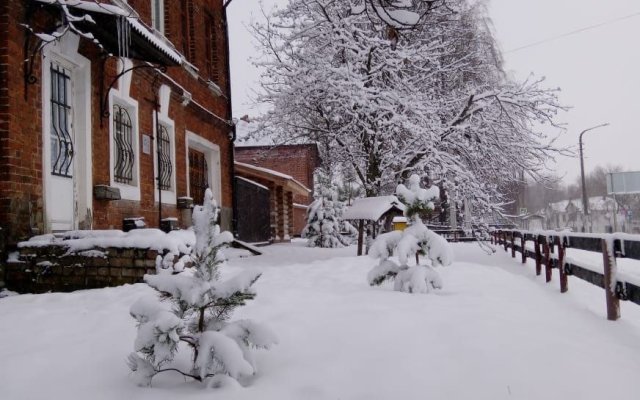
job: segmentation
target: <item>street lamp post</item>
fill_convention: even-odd
[[[584,216],[583,225],[583,231],[586,230],[585,225],[588,214],[589,216],[588,202],[586,190],[585,176],[584,169],[583,146],[583,135],[587,132],[598,128],[608,126],[610,123],[605,123],[584,130],[580,133],[579,138],[579,146],[580,158],[581,172],[582,194],[582,199]]]

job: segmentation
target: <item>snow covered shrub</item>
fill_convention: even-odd
[[[329,195],[320,195],[309,207],[307,213],[307,223],[302,232],[302,237],[308,239],[307,246],[312,247],[332,248],[341,247],[350,244],[350,238],[342,235],[343,229],[352,234],[356,231],[355,228],[341,218],[344,211],[344,205]]]
[[[167,269],[158,269],[158,275],[144,275],[145,282],[160,293],[158,297],[143,297],[131,306],[130,313],[139,325],[134,345],[135,351],[129,355],[128,363],[139,385],[149,386],[153,377],[160,372],[175,371],[199,381],[215,376],[227,375],[235,379],[251,375],[257,370],[250,348],[268,348],[277,342],[275,335],[267,328],[249,320],[229,321],[233,310],[255,296],[250,286],[261,276],[257,271],[246,271],[224,281],[220,279],[220,267],[224,260],[220,250],[232,240],[230,232],[222,232],[216,223],[218,210],[213,200],[212,192],[207,189],[203,206],[196,207],[193,212],[194,227],[196,242],[191,259],[193,266],[177,273]],[[185,371],[171,364],[177,352],[188,346],[192,352],[192,364],[190,370]]]
[[[375,240],[369,252],[372,257],[381,259],[379,263],[368,273],[368,281],[370,285],[379,285],[389,279],[394,280],[394,290],[412,293],[427,293],[434,289],[442,288],[442,280],[434,267],[450,265],[453,260],[451,248],[446,240],[427,228],[421,220],[421,216],[428,216],[434,210],[433,201],[439,194],[437,187],[426,189],[420,188],[420,178],[416,175],[412,175],[409,180],[409,187],[400,184],[396,191],[397,195],[406,205],[405,216],[409,219],[410,226],[403,231],[394,231],[382,234]],[[422,265],[418,263],[418,254],[426,255],[431,265]],[[415,255],[417,265],[409,267],[408,263]],[[394,255],[398,258],[399,264],[390,259]]]
[[[420,188],[420,177],[416,174],[409,176],[408,187],[403,184],[397,186],[396,193],[400,201],[401,201],[406,205],[405,216],[413,221],[429,218],[435,209],[433,201],[438,199],[440,195],[439,188],[435,185],[427,189]]]

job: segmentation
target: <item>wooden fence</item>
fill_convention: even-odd
[[[640,305],[640,287],[632,283],[620,280],[615,272],[617,258],[625,258],[640,260],[640,236],[636,239],[621,239],[611,235],[601,237],[595,236],[509,230],[497,230],[492,233],[491,240],[493,244],[504,246],[505,251],[511,250],[512,257],[516,258],[516,252],[520,252],[522,263],[526,263],[527,257],[532,258],[535,262],[537,275],[541,275],[543,265],[545,269],[545,278],[547,283],[552,280],[552,269],[558,269],[559,275],[560,290],[563,294],[568,291],[568,276],[573,276],[584,280],[604,289],[607,309],[607,319],[616,320],[620,318],[619,300],[630,301]],[[585,267],[566,261],[566,248],[577,249],[601,253],[603,261],[603,273],[597,272]],[[533,251],[526,248],[526,242],[533,242]]]

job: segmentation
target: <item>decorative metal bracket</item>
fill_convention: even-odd
[[[102,118],[108,118],[110,115],[110,111],[108,107],[109,95],[115,84],[120,78],[126,74],[135,70],[142,69],[150,69],[164,73],[168,70],[166,66],[161,66],[145,64],[140,64],[124,70],[117,74],[106,88],[106,90],[103,89],[101,95],[101,102],[100,106],[101,114]],[[104,69],[104,62],[103,64],[103,71]],[[106,59],[103,61],[106,62]]]
[[[34,73],[34,70],[37,57],[47,43],[43,43],[43,40],[38,37],[32,30],[30,25],[32,21],[36,9],[35,5],[29,2],[25,7],[25,13],[24,22],[25,32],[23,48],[23,66],[24,88],[24,96],[26,101],[28,98],[28,86],[36,83],[38,79]]]

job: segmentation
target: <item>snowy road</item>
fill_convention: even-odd
[[[536,278],[532,267],[524,267],[500,250],[490,257],[473,244],[454,244],[457,262],[440,270],[446,287],[434,295],[412,295],[393,291],[387,286],[372,288],[366,284],[366,274],[375,260],[352,257],[354,248],[334,250],[308,249],[296,244],[270,246],[264,256],[233,260],[226,270],[259,267],[265,272],[256,285],[258,298],[235,313],[235,318],[249,317],[266,322],[279,334],[280,344],[270,351],[258,353],[259,373],[248,386],[208,389],[175,376],[157,376],[152,389],[133,386],[124,359],[132,349],[135,327],[127,309],[148,287],[140,285],[63,294],[27,295],[0,299],[0,399],[49,399],[209,399],[561,399],[633,398],[640,390],[640,307],[623,303],[622,320],[615,322],[606,321],[603,290],[570,278],[570,293],[560,295],[556,282],[547,286],[541,278]]]

